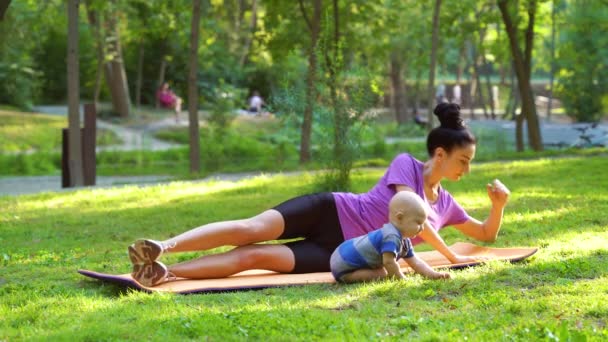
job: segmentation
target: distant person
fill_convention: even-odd
[[[453,88],[453,96],[452,103],[454,103],[460,106],[462,102],[461,95],[461,87],[459,84],[455,84]]]
[[[414,122],[418,125],[424,128],[427,124],[428,123],[428,119],[419,113],[416,113],[414,117]]]
[[[494,108],[499,108],[500,104],[499,99],[499,89],[497,85],[493,85],[491,89],[492,91],[492,103]]]
[[[262,107],[264,104],[264,102],[258,91],[254,91],[252,95],[249,100],[249,106],[248,110],[249,112],[257,115],[261,115],[262,113]]]
[[[418,258],[414,253],[410,238],[414,237],[424,229],[424,224],[427,219],[428,213],[427,205],[417,194],[407,191],[396,192],[389,203],[389,222],[380,228],[365,235],[347,240],[339,245],[331,256],[330,263],[331,273],[338,282],[350,283],[375,280],[385,278],[404,279],[405,277],[397,261],[402,257],[415,272],[428,278],[435,279],[450,278],[450,274],[435,271],[424,261]]]
[[[156,94],[157,100],[161,107],[175,110],[175,116],[176,122],[179,122],[179,116],[181,112],[182,103],[182,99],[173,92],[170,88],[168,83],[164,82],[159,89]]]
[[[445,85],[442,83],[438,85],[436,92],[436,98],[437,104],[440,104],[446,102],[445,89]]]

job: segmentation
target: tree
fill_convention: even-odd
[[[240,64],[239,62],[241,68],[248,62],[249,56],[251,52],[251,48],[257,29],[257,21],[258,11],[257,0],[252,0],[251,11],[251,18],[250,25],[249,34],[244,36],[244,47],[242,55],[240,59]],[[241,18],[244,12],[244,3],[243,5],[244,0],[240,0],[241,4],[239,14]]]
[[[118,21],[118,12],[116,8],[116,0],[111,0],[112,13],[106,19],[107,31],[109,35],[106,39],[107,43],[107,54],[111,59],[106,63],[105,68],[106,81],[110,90],[113,108],[114,112],[118,113],[122,117],[128,117],[130,112],[130,100],[127,76],[126,75],[119,30]]]
[[[366,68],[371,72],[383,75],[388,75],[390,102],[398,125],[402,125],[412,122],[413,114],[408,110],[408,95],[412,100],[412,107],[417,109],[418,95],[417,86],[413,92],[407,92],[407,76],[414,77],[419,80],[418,74],[428,69],[428,57],[426,39],[431,37],[427,26],[427,20],[420,18],[428,18],[430,9],[424,2],[414,1],[385,1],[377,4],[369,1],[361,12],[368,13],[365,17],[359,19],[361,26],[353,36],[364,36],[356,42],[359,48],[367,47],[368,52],[362,56],[367,59],[386,60],[388,63],[371,63]],[[402,24],[406,22],[417,22],[419,25],[408,25],[405,29]]]
[[[549,122],[551,115],[553,97],[554,83],[556,64],[555,52],[556,32],[556,9],[557,5],[556,0],[552,0],[551,21],[551,33],[550,48],[551,62],[550,71],[549,92],[546,117]]]
[[[498,4],[509,40],[517,80],[522,103],[522,116],[517,126],[517,151],[523,151],[523,144],[520,140],[522,127],[521,122],[525,119],[527,123],[528,141],[531,148],[536,151],[542,151],[543,147],[539,121],[530,81],[531,75],[531,65],[534,31],[534,26],[536,10],[536,0],[528,0],[526,10],[528,17],[527,27],[525,32],[524,51],[520,49],[516,25],[510,10],[509,1],[505,0],[499,0]]]
[[[398,124],[401,125],[411,121],[407,111],[407,103],[405,95],[405,85],[403,77],[404,66],[403,57],[397,48],[395,48],[390,55],[390,68],[389,73],[391,88],[392,105],[395,113],[395,117]]]
[[[308,49],[308,69],[306,79],[306,100],[301,131],[300,156],[300,162],[303,163],[309,162],[311,158],[311,138],[314,106],[316,91],[316,87],[315,83],[317,78],[317,47],[319,38],[321,23],[321,18],[322,0],[312,0],[313,4],[313,12],[312,21],[310,21],[302,2],[304,0],[299,0],[301,10],[310,32],[310,45]]]
[[[330,29],[331,25],[327,22],[324,37],[325,43],[322,49],[325,60],[325,68],[329,77],[326,77],[330,93],[330,100],[333,111],[334,134],[333,147],[333,162],[334,168],[337,172],[336,177],[332,182],[336,190],[344,189],[348,188],[350,172],[352,165],[352,158],[348,146],[348,142],[349,119],[342,102],[338,97],[339,86],[338,79],[343,71],[344,67],[344,61],[341,48],[340,20],[338,0],[333,0],[332,3],[333,30]]]
[[[85,6],[89,25],[92,27],[93,35],[95,39],[95,43],[97,60],[97,66],[93,94],[93,101],[96,105],[99,101],[101,89],[101,83],[105,61],[105,47],[103,35],[100,22],[101,19],[100,12],[97,8],[97,3],[92,3],[92,0],[85,0]]]
[[[85,185],[84,184],[81,137],[79,106],[79,64],[78,57],[79,53],[78,48],[78,22],[79,0],[70,0],[68,3],[68,48],[67,52],[68,110],[68,153],[69,157],[68,161],[68,165],[70,177],[70,187]]]
[[[11,0],[6,0],[1,2],[0,3],[0,20],[2,20],[4,19],[4,15],[6,12],[10,4]]]
[[[558,75],[558,95],[565,107],[569,116],[580,122],[595,122],[601,119],[605,104],[601,103],[608,100],[608,6],[595,1],[583,0],[577,0],[570,3],[566,15],[566,19],[560,37],[560,45],[558,49],[558,57],[560,69]]]
[[[190,144],[190,171],[193,173],[199,173],[201,169],[200,166],[200,144],[199,131],[198,108],[198,89],[197,84],[198,54],[201,8],[201,0],[193,0],[193,6],[190,42],[189,66],[188,81],[188,100],[189,122]]]
[[[440,12],[441,0],[436,0],[435,3],[433,17],[431,51],[429,73],[429,78],[427,91],[428,101],[428,110],[427,129],[430,131],[433,127],[433,110],[435,102],[434,98],[435,94],[434,87],[435,69],[436,65],[438,44],[439,36],[439,14]]]

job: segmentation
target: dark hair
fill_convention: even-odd
[[[464,147],[472,144],[476,144],[476,139],[472,133],[465,125],[460,116],[460,109],[459,105],[452,103],[440,103],[435,108],[433,112],[439,119],[440,125],[432,130],[428,135],[427,140],[427,151],[429,156],[433,156],[435,149],[439,147],[443,148],[446,152],[450,153],[455,146]]]

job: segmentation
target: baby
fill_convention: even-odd
[[[407,191],[402,191],[395,194],[389,204],[389,223],[378,229],[363,236],[348,240],[339,245],[331,256],[330,265],[333,276],[339,282],[349,283],[379,279],[388,277],[401,279],[405,277],[401,270],[397,260],[402,257],[414,271],[428,278],[434,279],[451,278],[449,273],[436,272],[425,262],[415,255],[409,238],[414,237],[421,232],[427,217],[427,206],[417,194]]]

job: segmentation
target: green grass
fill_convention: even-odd
[[[203,124],[200,131],[201,141],[201,173],[194,175],[189,173],[188,131],[186,127],[156,131],[157,138],[178,143],[183,146],[164,151],[137,150],[133,151],[105,151],[97,153],[97,174],[102,176],[123,175],[170,175],[177,179],[189,179],[203,177],[211,173],[222,172],[290,171],[304,168],[298,163],[299,131],[286,129],[285,124],[278,120],[241,116],[233,120],[223,139],[219,140],[217,131]],[[48,115],[15,112],[7,110],[0,110],[0,152],[10,152],[0,154],[0,176],[25,175],[61,174],[60,131],[65,125],[65,118]],[[365,127],[361,134],[361,143],[354,158],[356,166],[387,166],[395,155],[405,151],[425,160],[427,154],[424,139],[425,131],[413,124],[399,127],[386,114]],[[555,150],[515,152],[511,137],[491,129],[474,129],[479,142],[476,157],[476,161],[506,160],[549,157],[568,155],[589,155],[606,153],[608,148]],[[116,124],[131,127],[140,127],[172,115],[170,111],[143,108],[134,111],[133,116],[127,119],[114,118]],[[313,161],[305,169],[325,168],[329,163],[322,158],[331,158],[328,147],[319,142],[312,146]],[[99,131],[97,145],[112,145],[118,138],[108,131]],[[402,139],[394,143],[386,143],[385,137],[398,137]],[[100,115],[106,112],[100,109]]]
[[[490,205],[483,185],[495,177],[501,179],[513,192],[498,241],[493,246],[539,246],[539,252],[523,263],[492,262],[483,266],[451,272],[454,279],[449,281],[432,281],[413,276],[402,282],[388,281],[351,285],[314,285],[243,292],[195,295],[146,294],[126,290],[82,277],[75,270],[83,268],[112,273],[129,273],[126,245],[139,237],[166,238],[207,222],[250,216],[295,195],[312,191],[314,180],[313,175],[264,177],[233,183],[224,182],[204,183],[181,182],[142,188],[132,186],[110,189],[85,189],[79,191],[0,197],[0,340],[244,340],[389,340],[500,341],[602,341],[608,339],[607,319],[608,315],[608,233],[608,178],[601,173],[608,168],[606,156],[584,157],[473,164],[471,175],[456,183],[448,182],[443,184],[474,217],[485,218]],[[355,191],[367,191],[384,172],[379,169],[355,171],[353,178]],[[441,231],[447,243],[469,240],[451,228]],[[168,254],[162,259],[170,264],[199,254]]]
[[[67,118],[63,116],[21,112],[0,109],[0,152],[14,154],[22,152],[30,153],[39,151],[50,154],[57,151],[60,151],[62,142],[62,129],[67,128]],[[114,132],[103,129],[98,129],[97,134],[97,145],[102,146],[116,144],[121,142],[119,138]]]
[[[56,116],[18,112],[0,110],[0,150],[4,152],[20,152],[32,150],[51,150],[61,147],[61,129],[66,127],[67,123],[66,118]]]

